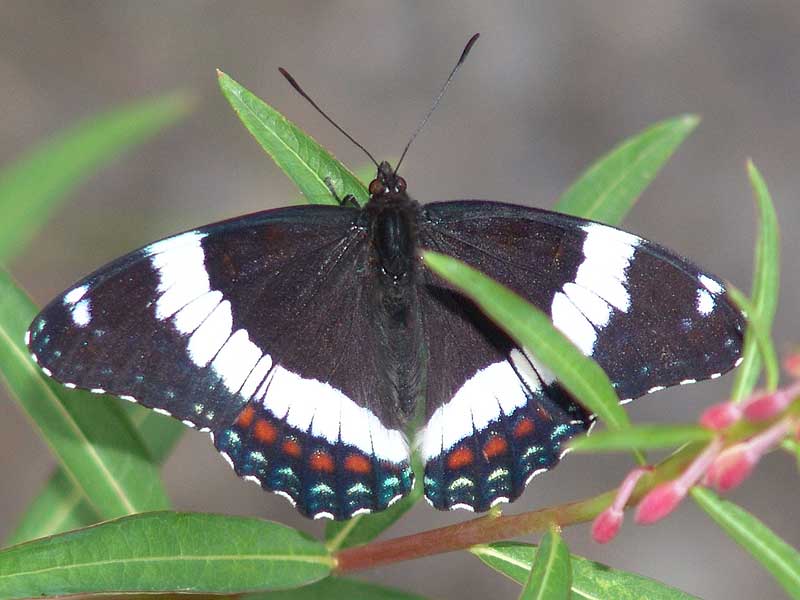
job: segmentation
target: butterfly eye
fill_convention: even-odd
[[[403,192],[405,191],[407,186],[406,182],[402,177],[398,177],[396,181],[396,191],[399,192]]]
[[[383,183],[378,179],[374,179],[370,184],[368,189],[370,196],[376,196],[381,194],[385,192],[385,187]]]

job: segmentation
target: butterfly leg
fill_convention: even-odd
[[[348,194],[341,198],[336,191],[332,181],[330,177],[326,176],[323,181],[333,197],[341,207],[361,208],[356,199],[352,194]]]

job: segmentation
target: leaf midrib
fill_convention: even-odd
[[[564,370],[569,372],[575,375],[575,380],[581,380],[578,376],[582,371],[574,367],[571,361],[564,359],[561,355],[554,353],[553,360],[559,362]],[[606,402],[603,396],[597,393],[596,389],[592,386],[585,385],[581,382],[581,387],[583,391],[583,397],[591,396],[600,405],[605,405]],[[616,415],[611,415],[612,419],[607,419],[608,415],[604,415],[607,425],[613,429],[625,429],[629,424],[623,419],[618,419]],[[513,313],[510,313],[501,308],[497,311],[504,314],[504,321],[516,323],[520,328],[526,327],[530,332],[531,328],[525,323],[516,318]],[[543,336],[537,333],[536,335],[541,339]]]
[[[323,565],[333,567],[334,563],[333,559],[327,556],[297,555],[286,554],[240,555],[205,555],[177,556],[171,555],[143,557],[129,557],[55,566],[4,575],[0,575],[0,582],[10,580],[14,578],[23,577],[61,571],[72,571],[78,569],[85,569],[117,564],[186,562],[199,561],[205,562],[212,561],[219,562],[228,561],[233,562],[252,561],[297,562]]]
[[[545,563],[543,575],[541,582],[534,599],[542,600],[545,597],[542,595],[548,587],[548,580],[552,577],[553,573],[552,567],[556,559],[558,552],[558,540],[551,540],[550,552]],[[537,559],[541,554],[537,553]]]
[[[359,515],[348,520],[346,524],[342,528],[326,545],[329,551],[334,552],[340,549],[349,536],[350,534],[363,517]]]
[[[282,137],[260,117],[258,113],[254,111],[240,94],[238,90],[229,88],[239,101],[241,106],[257,121],[289,152],[294,156],[321,186],[325,186],[324,180],[318,176],[317,172],[309,165],[307,161],[300,156],[300,154],[284,141]]]

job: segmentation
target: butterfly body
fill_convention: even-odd
[[[377,275],[377,285],[370,286],[371,296],[370,306],[374,309],[374,325],[379,332],[378,343],[373,350],[380,355],[378,362],[386,367],[387,374],[384,384],[377,390],[382,397],[387,398],[397,411],[398,421],[404,430],[413,415],[422,389],[425,358],[424,328],[420,315],[418,291],[421,263],[417,255],[418,243],[418,230],[421,213],[419,204],[407,195],[405,181],[395,175],[388,163],[384,162],[379,166],[375,182],[371,187],[369,200],[359,214],[355,222],[365,224],[369,247],[368,260],[357,270]]]

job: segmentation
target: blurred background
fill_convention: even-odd
[[[782,225],[785,271],[775,331],[780,350],[791,349],[800,337],[797,315],[800,273],[796,267],[800,149],[800,6],[795,0],[668,2],[356,2],[82,2],[25,0],[0,2],[0,166],[77,119],[134,100],[180,88],[192,92],[199,103],[190,117],[106,169],[77,191],[11,268],[39,304],[106,261],[159,237],[215,220],[298,202],[295,189],[242,127],[217,88],[215,68],[220,68],[298,123],[351,167],[364,166],[364,157],[293,92],[276,69],[285,66],[321,105],[377,157],[396,158],[472,32],[483,35],[425,132],[421,133],[403,167],[411,195],[421,201],[480,197],[548,208],[583,168],[622,139],[665,117],[699,112],[704,121],[644,195],[625,223],[628,230],[670,246],[746,290],[750,282],[755,219],[744,164],[752,156],[771,188]],[[702,598],[782,598],[782,593],[766,573],[689,502],[671,518],[651,528],[626,525],[617,541],[604,547],[591,543],[586,526],[569,528],[564,535],[574,553],[667,582]],[[269,517],[318,534],[322,528],[299,517],[285,501],[238,480],[202,433],[188,432],[165,468],[165,480],[178,508]],[[0,537],[6,536],[52,470],[53,460],[22,414],[0,388]],[[462,552],[381,569],[364,576],[438,598],[516,597],[517,587]],[[776,452],[733,497],[797,547],[800,543],[797,508],[800,480],[791,457]],[[571,456],[556,470],[535,480],[509,513],[577,499],[613,486],[630,466],[627,458]],[[732,377],[659,393],[628,407],[636,422],[693,421],[704,406],[725,398]],[[391,536],[465,520],[467,513],[439,513],[422,503],[391,531]]]

